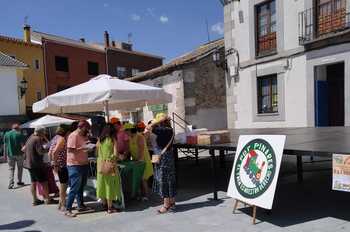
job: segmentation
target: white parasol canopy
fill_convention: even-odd
[[[35,128],[39,126],[46,127],[51,127],[58,126],[62,124],[66,124],[69,125],[75,121],[70,119],[54,116],[50,115],[46,115],[38,119],[33,120],[23,124],[19,127],[24,128]]]
[[[90,80],[81,84],[59,92],[48,96],[42,100],[33,104],[33,112],[48,113],[57,114],[66,113],[92,112],[114,110],[124,110],[138,108],[147,105],[152,105],[168,103],[172,101],[172,95],[167,93],[162,89],[132,82],[126,81],[107,75],[100,75]]]

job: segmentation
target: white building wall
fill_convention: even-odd
[[[173,111],[174,112],[184,119],[185,117],[185,111],[184,90],[183,77],[183,73],[180,69],[180,71],[174,71],[173,73],[163,76],[154,79],[141,82],[143,84],[163,88],[165,91],[173,96],[173,101],[170,103],[168,103],[168,116],[172,116]],[[143,107],[143,118],[145,123],[154,118],[153,112],[149,111],[147,107]],[[183,128],[182,128],[177,125],[176,124],[175,129],[176,133],[183,132]]]
[[[19,115],[21,110],[18,89],[18,81],[16,69],[14,69],[4,68],[0,67],[0,77],[1,81],[0,90],[0,114],[1,116],[10,115]]]
[[[283,9],[283,15],[284,19],[283,21],[284,27],[283,25],[284,50],[289,51],[287,50],[292,50],[297,48],[301,48],[303,47],[299,45],[299,28],[298,23],[299,17],[299,13],[305,10],[305,7],[304,0],[292,1],[286,1],[284,0]]]
[[[281,61],[271,62],[267,64],[255,66],[246,69],[240,73],[240,79],[233,89],[237,99],[234,105],[236,116],[234,128],[255,128],[278,127],[302,127],[307,125],[307,93],[308,91],[306,83],[306,57],[303,55],[290,60],[291,64],[288,69],[284,66],[285,62]],[[257,111],[257,88],[256,84],[257,80],[257,74],[264,75],[274,74],[278,73],[278,91],[279,113],[259,115]]]
[[[266,0],[252,0],[246,1],[234,2],[225,6],[224,12],[225,18],[225,42],[226,50],[233,48],[238,51],[240,58],[240,68],[239,75],[235,77],[227,76],[227,98],[228,128],[253,128],[276,127],[294,127],[310,125],[309,120],[308,104],[309,98],[308,94],[313,86],[307,85],[306,60],[306,56],[303,54],[304,48],[299,45],[299,31],[298,22],[299,12],[305,11],[305,0],[294,1],[276,0],[277,28],[277,54],[271,56],[260,58],[256,58],[255,47],[256,24],[255,11],[255,6]],[[278,74],[278,86],[279,114],[269,114],[259,115],[257,112],[257,76],[269,75],[270,74]],[[237,59],[233,54],[228,57],[228,65],[232,67],[237,66]]]

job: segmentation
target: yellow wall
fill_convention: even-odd
[[[44,98],[46,94],[45,87],[44,65],[43,62],[43,51],[41,46],[37,45],[29,44],[17,39],[9,39],[0,37],[0,51],[8,55],[12,56],[30,66],[28,69],[23,70],[23,75],[28,83],[28,89],[25,96],[26,106],[31,106],[34,102],[38,101],[37,96],[37,92],[41,92],[41,97]],[[39,70],[35,70],[35,59],[39,60]],[[18,75],[21,76],[21,74]]]

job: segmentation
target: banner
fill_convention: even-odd
[[[332,160],[333,166],[333,182],[332,187],[333,185],[333,190],[350,192],[350,155],[338,154],[333,154],[333,162]]]
[[[282,135],[245,135],[239,137],[234,164],[229,185],[227,192],[228,196],[245,203],[267,209],[271,209],[272,207],[280,167],[286,136]]]

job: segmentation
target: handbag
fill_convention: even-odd
[[[103,175],[108,176],[112,175],[116,175],[117,168],[117,164],[115,160],[103,160],[99,161],[101,162],[99,166],[98,164],[98,172]],[[101,151],[101,146],[99,146],[98,150]],[[115,153],[115,148],[114,151]]]
[[[103,175],[115,175],[116,173],[116,163],[115,161],[103,160],[102,159],[100,166],[99,165],[100,169],[99,167],[99,173]]]
[[[171,139],[169,142],[163,149],[159,154],[156,154],[152,155],[152,163],[157,164],[159,164],[161,159],[161,157],[168,149],[172,143],[174,138],[174,132]]]

